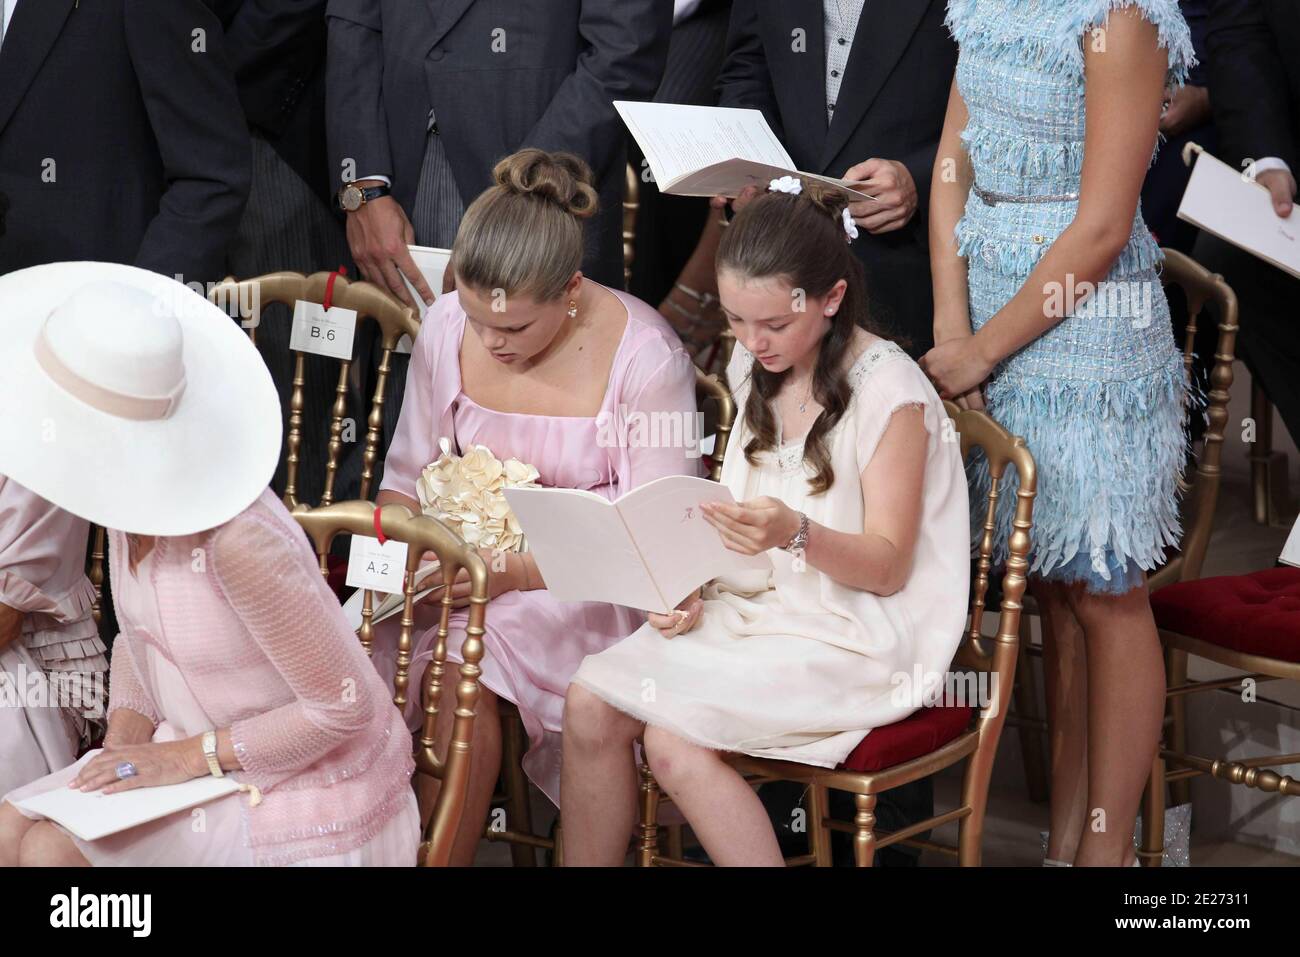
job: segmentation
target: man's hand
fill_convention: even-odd
[[[434,296],[414,262],[407,247],[414,242],[414,229],[399,204],[389,195],[365,202],[357,211],[347,213],[347,239],[351,252],[365,279],[389,291],[407,305],[418,308],[401,279],[405,274],[428,306],[434,302]]]
[[[1179,88],[1160,120],[1159,129],[1167,137],[1172,138],[1209,120],[1211,115],[1210,103],[1207,88],[1198,86],[1186,85]]]
[[[20,638],[25,613],[0,602],[0,651]]]
[[[871,158],[848,169],[842,178],[858,189],[875,197],[876,201],[866,200],[850,203],[849,210],[856,223],[872,234],[884,233],[899,229],[908,223],[917,209],[918,198],[914,180],[906,167],[899,161]]]
[[[1267,188],[1271,196],[1275,212],[1281,219],[1289,216],[1292,210],[1297,189],[1296,181],[1290,172],[1279,169],[1272,169],[1258,174],[1255,181]]]

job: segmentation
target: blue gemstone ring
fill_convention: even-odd
[[[119,780],[124,780],[138,775],[138,771],[135,765],[131,762],[122,762],[117,765],[116,770],[116,774]]]

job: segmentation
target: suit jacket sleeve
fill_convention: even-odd
[[[393,170],[383,98],[383,44],[381,3],[377,0],[329,0],[327,8],[328,36],[326,67],[326,130],[332,173],[341,179],[374,175],[392,176]],[[345,167],[352,175],[344,178]]]
[[[250,188],[251,168],[249,136],[226,54],[220,23],[201,0],[168,0],[164,3],[124,0],[123,15],[126,42],[160,154],[166,186],[158,213],[148,226],[136,256],[137,266],[170,275],[182,274],[186,281],[218,279],[223,274],[227,247],[233,241]],[[195,31],[202,29],[204,47],[199,49]]]
[[[1209,65],[1212,111],[1223,145],[1224,159],[1234,166],[1244,158],[1280,157],[1296,170],[1300,161],[1287,107],[1288,87],[1276,40],[1265,18],[1259,0],[1211,0],[1206,37]]]
[[[551,150],[567,150],[586,158],[599,182],[624,153],[626,132],[611,102],[616,99],[645,100],[652,96],[660,83],[666,61],[673,5],[665,0],[583,0],[579,20],[579,31],[586,45],[572,73],[566,78],[522,145]]]
[[[731,12],[724,62],[717,81],[719,106],[735,108],[753,108],[761,110],[779,140],[784,138],[779,109],[760,34],[756,0],[735,0]]]

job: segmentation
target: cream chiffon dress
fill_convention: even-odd
[[[965,621],[969,580],[968,494],[958,439],[932,386],[916,364],[893,342],[871,337],[848,371],[853,395],[848,410],[827,439],[836,480],[825,494],[810,495],[801,442],[782,443],[776,452],[761,453],[757,466],[748,465],[742,450],[750,437],[741,415],[721,477],[738,501],[775,496],[819,524],[845,533],[863,532],[864,502],[860,479],[895,411],[912,405],[923,409],[926,434],[922,521],[910,576],[902,589],[886,597],[843,585],[779,548],[768,551],[774,570],[711,581],[704,587],[704,611],[695,629],[669,641],[647,623],[619,644],[584,660],[573,680],[628,714],[707,748],[828,767],[837,766],[871,729],[906,718],[922,701],[917,681],[942,679],[956,650]],[[754,357],[737,344],[727,373],[740,409],[744,409]]]

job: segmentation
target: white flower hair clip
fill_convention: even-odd
[[[850,243],[858,237],[859,233],[857,226],[851,213],[847,205],[842,211],[842,219],[845,231]]]
[[[794,195],[799,195],[802,191],[802,185],[801,181],[798,177],[786,175],[778,178],[772,179],[769,184],[769,191],[786,193]]]

